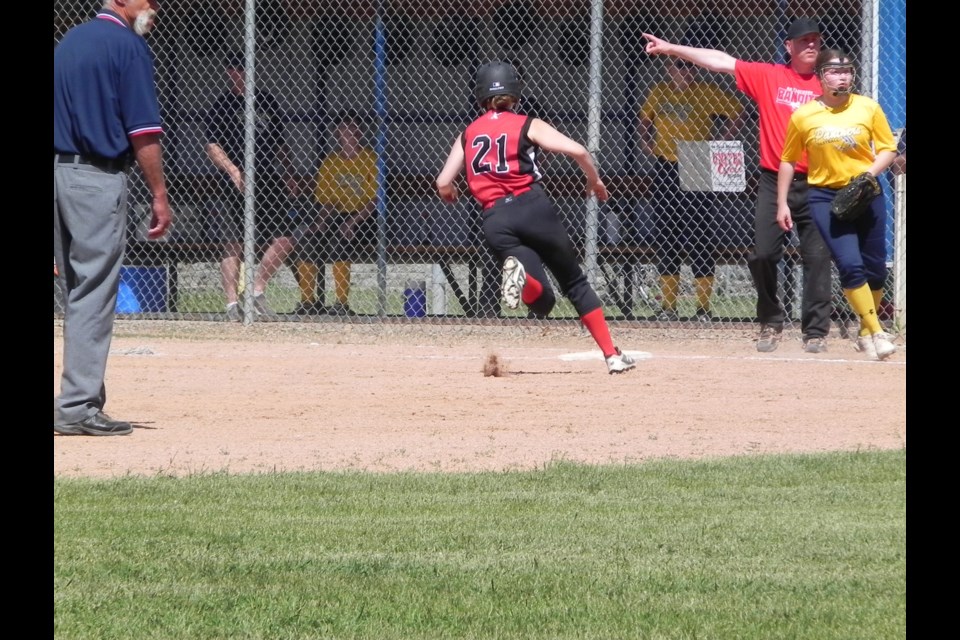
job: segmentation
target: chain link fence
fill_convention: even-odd
[[[500,268],[482,243],[478,208],[467,194],[456,206],[441,203],[432,185],[454,138],[478,112],[472,95],[474,70],[489,59],[509,60],[519,69],[524,86],[520,110],[545,120],[592,150],[612,195],[601,206],[584,198],[580,170],[564,156],[542,157],[546,190],[559,205],[609,319],[682,323],[696,320],[705,295],[713,325],[755,320],[756,296],[745,260],[751,244],[758,161],[758,124],[754,104],[736,89],[733,76],[699,69],[670,69],[669,59],[645,54],[643,32],[699,47],[716,48],[743,60],[782,61],[786,27],[796,15],[816,16],[823,28],[824,45],[845,48],[859,61],[858,91],[880,100],[894,129],[905,127],[905,2],[845,0],[716,2],[605,0],[168,0],[162,4],[156,27],[148,37],[157,62],[157,80],[165,127],[165,164],[175,223],[165,239],[147,242],[148,194],[134,168],[128,244],[117,312],[141,318],[306,322],[324,318],[347,322],[413,317],[425,322],[483,318],[540,322],[500,304]],[[646,143],[644,114],[657,87],[674,73],[710,85],[708,129],[684,145],[678,177]],[[905,333],[905,175],[899,185],[885,180],[890,208],[890,284],[882,313],[898,333]],[[54,0],[54,45],[68,28],[93,16],[102,4],[95,0]],[[790,319],[798,320],[801,273],[796,253],[789,250],[782,266],[781,293]],[[680,179],[681,218],[671,232],[656,199],[657,190]],[[657,262],[668,242],[676,251],[676,277],[666,285],[677,315],[662,317],[665,287]],[[850,313],[837,286],[835,317],[842,324]],[[550,317],[575,319],[575,311],[563,300]],[[702,263],[708,255],[718,261],[708,281]],[[702,165],[708,149],[729,161]],[[245,294],[259,288],[273,269],[261,300]],[[215,146],[232,158],[219,166]],[[55,283],[54,313],[62,312]],[[237,311],[227,312],[236,290]]]

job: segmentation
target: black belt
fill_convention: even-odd
[[[484,209],[490,209],[497,206],[511,202],[517,197],[534,190],[538,191],[542,190],[542,186],[538,183],[534,183],[527,187],[521,187],[512,193],[497,199],[487,205]]]
[[[793,176],[793,181],[807,181],[807,173],[801,173],[795,172]],[[761,171],[776,176],[778,175],[778,172],[764,168],[762,168]]]
[[[115,159],[83,156],[76,154],[58,154],[54,153],[54,161],[59,164],[65,164],[88,165],[107,171],[125,171],[130,167],[130,162],[129,158],[121,158]]]

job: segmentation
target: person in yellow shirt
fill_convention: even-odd
[[[838,191],[858,175],[867,172],[877,176],[889,168],[895,159],[897,149],[889,123],[880,105],[871,98],[852,93],[856,69],[850,56],[839,49],[825,49],[817,56],[815,70],[820,82],[823,94],[800,107],[792,114],[787,129],[777,180],[778,225],[787,232],[794,224],[788,204],[788,191],[794,175],[795,164],[805,151],[808,159],[808,202],[812,217],[830,251],[837,268],[844,295],[861,322],[855,348],[874,360],[885,360],[897,350],[891,337],[881,326],[877,313],[887,276],[886,257],[886,206],[883,192],[873,198],[865,212],[854,221],[841,221],[832,215],[831,206]]]
[[[358,248],[376,243],[375,211],[378,172],[376,152],[362,143],[362,131],[356,118],[348,113],[335,126],[336,149],[320,164],[316,178],[314,199],[318,207],[313,234],[310,239],[313,248],[305,253],[316,258],[314,263],[302,259],[297,265],[302,290],[310,291],[311,285],[315,290],[321,264],[331,260],[334,280],[335,303],[327,308],[317,307],[315,312],[336,315],[353,315],[349,305],[352,259]]]
[[[715,248],[714,193],[682,190],[680,180],[677,141],[703,141],[711,139],[716,119],[723,118],[721,138],[734,139],[739,128],[743,107],[737,97],[711,83],[696,81],[696,66],[680,58],[667,58],[666,65],[668,79],[653,86],[639,112],[639,132],[642,149],[655,158],[651,200],[657,219],[657,259],[661,292],[661,309],[656,317],[662,321],[679,320],[677,305],[680,285],[681,257],[686,243],[694,281],[697,303],[695,318],[705,321],[711,320],[710,301],[712,295],[716,265]]]
[[[377,187],[377,158],[375,152],[361,144],[362,135],[357,118],[349,113],[335,123],[336,148],[321,163],[316,179],[313,204],[300,213],[296,227],[292,232],[275,239],[266,250],[254,282],[254,290],[261,299],[268,283],[280,266],[292,256],[294,270],[302,298],[291,313],[298,315],[354,315],[349,306],[351,258],[359,248],[376,243],[374,210]],[[323,305],[323,290],[318,291],[321,271],[328,260],[333,260],[336,301],[330,308]]]

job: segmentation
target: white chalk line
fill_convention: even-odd
[[[870,360],[860,357],[842,358],[798,357],[744,355],[740,356],[695,355],[655,355],[649,352],[627,350],[623,352],[639,361],[656,359],[669,360],[706,361],[712,360],[721,361],[748,361],[767,362],[865,364],[892,366],[906,366],[906,360],[883,361]],[[603,356],[599,350],[547,355],[512,355],[506,350],[498,350],[497,355],[505,359],[528,360],[558,360],[566,362],[585,361],[603,361]],[[422,353],[411,355],[400,355],[400,359],[417,360],[449,360],[456,361],[477,359],[477,355],[445,355]],[[111,350],[110,356],[156,356],[160,354],[145,346]],[[322,347],[317,343],[310,343],[309,347]],[[421,349],[428,350],[430,346],[422,346]]]
[[[739,356],[695,355],[655,355],[649,352],[626,350],[625,354],[632,356],[639,361],[656,359],[680,361],[722,361],[741,362],[748,361],[767,362],[857,364],[896,366],[906,366],[906,361],[897,360],[881,362],[860,357],[842,358],[763,356],[744,355]],[[505,360],[541,361],[558,359],[565,362],[582,361],[602,361],[603,357],[599,350],[584,352],[575,352],[556,355],[512,355],[506,350],[497,350],[496,355]],[[423,354],[417,355],[404,355],[399,357],[406,359],[445,360],[474,360],[478,356]]]

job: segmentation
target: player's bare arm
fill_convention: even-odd
[[[781,161],[779,167],[777,183],[777,213],[776,220],[781,229],[785,231],[790,231],[793,227],[792,215],[788,203],[788,194],[795,172],[795,163]]]
[[[456,202],[458,194],[454,181],[463,169],[464,165],[464,153],[461,140],[463,135],[461,134],[454,141],[445,164],[436,180],[436,185],[438,192],[440,198],[446,202]]]
[[[598,200],[605,201],[608,197],[608,192],[599,175],[591,154],[583,145],[573,140],[542,120],[535,118],[530,123],[527,135],[531,141],[546,151],[563,154],[575,160],[585,175],[587,180],[586,192],[597,196]]]
[[[667,55],[683,59],[714,72],[731,74],[735,73],[735,66],[737,59],[726,53],[718,50],[692,47],[672,43],[648,33],[642,33],[647,43],[644,50],[651,55]]]
[[[884,150],[877,153],[873,163],[868,171],[875,176],[878,176],[891,166],[897,157],[897,155],[895,151]]]

